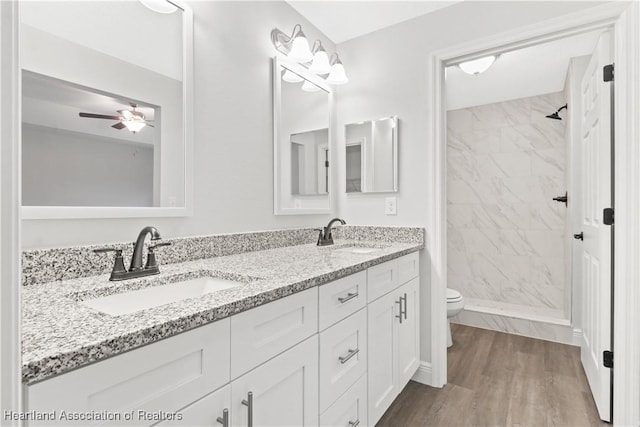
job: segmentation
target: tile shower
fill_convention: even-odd
[[[565,132],[566,120],[553,120],[544,117],[566,103],[564,91],[544,95],[449,111],[447,151],[448,286],[461,292],[466,302],[466,309],[457,318],[458,322],[492,329],[561,341],[570,341],[571,283],[567,280],[565,238],[566,206],[551,199],[566,192],[565,173],[566,145]]]

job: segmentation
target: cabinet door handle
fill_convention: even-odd
[[[358,419],[355,421],[349,421],[349,423],[348,423],[350,427],[355,427],[359,426],[360,422],[360,420]]]
[[[223,415],[222,417],[218,417],[217,420],[218,423],[222,424],[223,427],[229,427],[229,411],[226,407],[223,411]]]
[[[399,305],[399,314],[397,315],[394,316],[399,319],[399,320],[402,325],[403,318],[402,299],[402,297],[400,297],[398,301],[394,302]]]
[[[344,303],[359,296],[359,293],[357,292],[353,293],[347,293],[347,296],[345,297],[340,297],[339,296],[338,301],[343,304]]]
[[[407,317],[407,295],[408,294],[404,293],[404,297],[402,298],[404,301],[404,318],[406,321]]]
[[[339,359],[340,363],[343,364],[344,364],[354,356],[359,353],[359,349],[357,347],[354,351],[354,349],[349,349],[347,355],[345,356],[340,356]]]
[[[246,400],[242,400],[242,404],[248,407],[248,422],[247,426],[249,427],[253,427],[253,393],[248,391],[248,395]]]

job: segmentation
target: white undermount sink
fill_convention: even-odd
[[[235,281],[206,276],[163,285],[155,286],[143,289],[130,291],[83,301],[80,304],[110,315],[118,316],[168,304],[190,298],[200,297],[214,292],[239,286],[244,283]]]
[[[367,254],[379,251],[383,249],[383,247],[379,247],[366,245],[358,245],[351,244],[337,247],[333,250],[337,252],[342,252],[358,254]]]

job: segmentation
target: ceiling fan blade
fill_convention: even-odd
[[[86,113],[80,112],[79,115],[80,117],[89,118],[105,119],[114,120],[121,120],[121,117],[117,116],[107,115],[88,113]]]
[[[119,122],[111,126],[111,127],[119,130],[124,128],[126,127],[124,123],[123,122]]]
[[[148,126],[154,128],[155,128],[155,126],[147,122],[146,121],[146,126]]]

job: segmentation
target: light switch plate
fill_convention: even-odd
[[[388,215],[396,215],[397,213],[397,197],[389,197],[385,199],[385,214]]]

